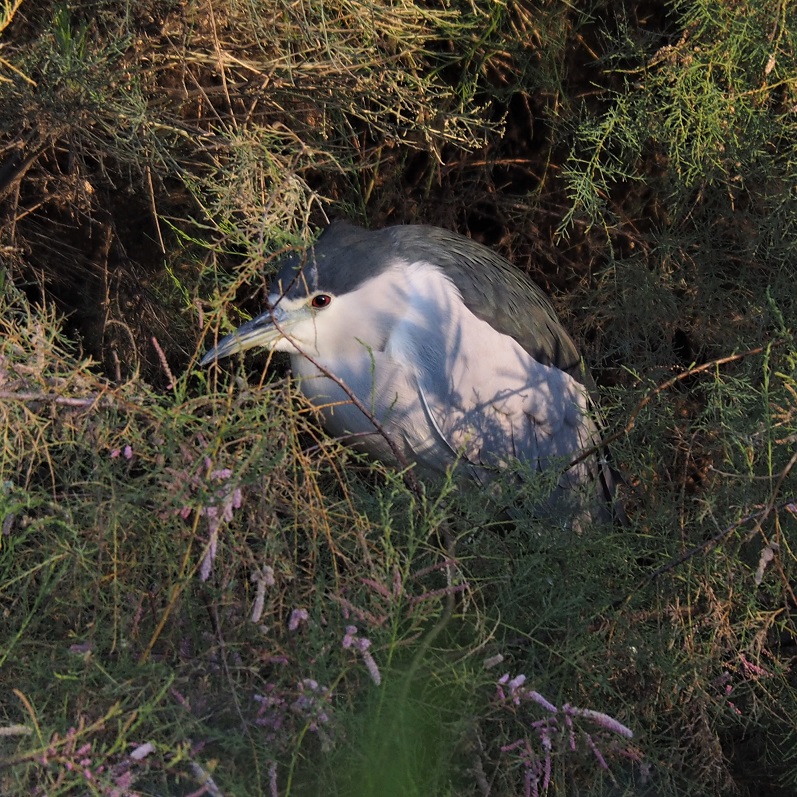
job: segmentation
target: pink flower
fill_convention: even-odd
[[[294,609],[290,617],[288,627],[289,631],[296,631],[302,623],[308,621],[309,615],[306,609],[300,608],[302,609]]]

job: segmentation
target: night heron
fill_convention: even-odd
[[[370,231],[342,222],[333,223],[306,253],[287,257],[272,286],[265,311],[222,340],[202,358],[201,365],[256,346],[288,353],[302,393],[321,413],[325,430],[382,461],[413,463],[420,476],[440,476],[452,468],[477,483],[485,484],[514,458],[536,471],[558,468],[561,472],[547,506],[561,505],[566,498],[582,509],[590,505],[590,517],[608,519],[614,488],[612,473],[600,452],[578,460],[578,454],[598,444],[600,437],[592,412],[586,369],[576,348],[541,289],[503,258],[472,240],[437,227],[409,225]]]

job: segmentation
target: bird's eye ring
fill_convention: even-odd
[[[321,309],[326,308],[330,304],[332,300],[331,296],[324,294],[316,294],[311,300],[311,306],[315,309]]]

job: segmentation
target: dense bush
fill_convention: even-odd
[[[344,794],[791,795],[797,787],[794,584],[797,529],[797,358],[795,294],[797,123],[796,11],[786,2],[597,3],[581,10],[559,0],[495,3],[238,2],[234,0],[16,2],[0,3],[0,406],[3,434],[0,449],[0,791],[4,794]],[[447,483],[418,495],[396,474],[356,456],[322,434],[279,361],[211,373],[196,368],[197,352],[260,304],[273,259],[337,216],[372,226],[417,221],[453,228],[495,247],[547,288],[594,369],[615,461],[627,477],[629,525],[562,539],[531,514],[509,525]]]

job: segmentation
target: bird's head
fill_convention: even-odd
[[[364,349],[381,350],[392,326],[399,320],[404,293],[401,277],[391,256],[368,231],[342,223],[332,225],[312,248],[302,255],[288,255],[272,285],[266,310],[224,338],[201,359],[202,366],[235,353],[258,347],[291,354],[341,358],[354,351],[361,354]]]

